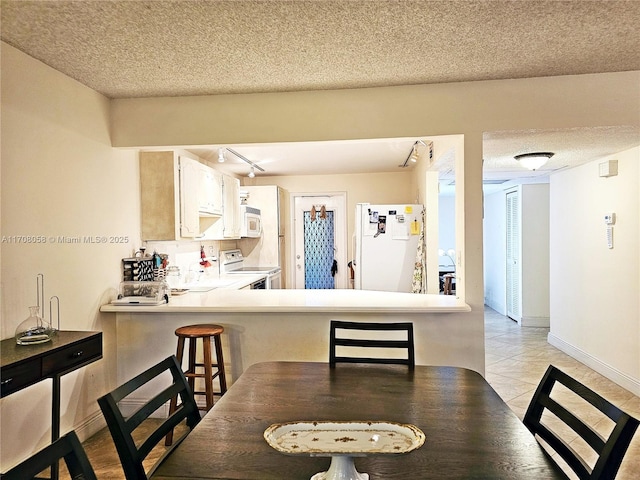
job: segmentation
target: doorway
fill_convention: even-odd
[[[347,223],[346,208],[346,193],[335,193],[315,194],[291,194],[292,198],[294,217],[293,263],[294,267],[294,289],[337,289],[346,288],[347,271],[346,234]]]

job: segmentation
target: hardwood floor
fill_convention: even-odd
[[[83,446],[95,471],[98,480],[124,480],[124,475],[113,441],[107,428],[104,428],[83,443]],[[147,471],[153,466],[166,450],[162,441],[149,455],[145,463],[145,467]],[[156,419],[147,419],[138,429],[140,436],[144,438],[160,421]],[[180,427],[175,430],[174,438],[178,438],[187,427],[185,425],[181,431]]]
[[[518,416],[522,418],[538,383],[549,364],[553,364],[579,380],[632,415],[640,419],[640,398],[609,380],[547,343],[548,328],[521,328],[513,321],[488,308],[485,312],[486,370],[487,380]],[[119,480],[124,478],[116,452],[107,429],[104,429],[86,441],[84,445],[99,480]],[[640,470],[640,432],[638,432],[624,460],[617,480],[636,479]],[[152,454],[151,462],[160,456],[161,450]]]

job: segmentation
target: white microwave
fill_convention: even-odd
[[[260,237],[262,233],[261,216],[260,209],[245,205],[241,205],[242,220],[241,229],[241,237],[246,237],[253,238]]]

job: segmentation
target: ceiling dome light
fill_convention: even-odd
[[[224,163],[225,161],[224,150],[225,150],[224,148],[220,148],[218,152],[218,162],[220,163]]]
[[[547,163],[547,161],[555,154],[551,152],[536,152],[534,153],[529,153],[517,155],[513,158],[521,163],[522,166],[530,170],[534,171],[540,168]]]

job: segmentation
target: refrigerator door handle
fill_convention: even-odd
[[[356,247],[357,243],[356,240],[356,236],[354,233],[352,236],[352,252],[353,256],[352,263],[354,267],[357,265],[357,260],[356,262],[357,256]]]

